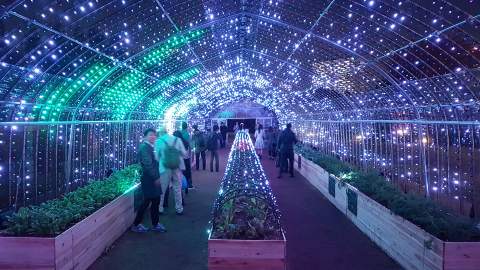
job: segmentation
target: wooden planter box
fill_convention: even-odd
[[[49,269],[86,269],[119,237],[132,225],[134,218],[134,192],[130,191],[111,202],[95,212],[61,234],[53,238],[31,237],[0,237],[0,269],[34,269],[38,270]]]
[[[399,216],[394,214],[388,209],[370,198],[349,184],[338,186],[338,179],[324,170],[319,166],[295,153],[297,164],[297,170],[331,202],[341,211],[363,232],[389,255],[407,270],[422,270],[426,269],[437,270],[480,270],[480,242],[446,242],[439,239]],[[336,184],[332,193],[332,182]],[[329,190],[329,179],[330,181],[330,193]]]
[[[219,239],[208,239],[208,270],[238,270],[242,269],[269,270],[286,270],[286,239],[283,234],[283,240],[241,240]]]

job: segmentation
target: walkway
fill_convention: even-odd
[[[331,269],[340,270],[344,269],[393,270],[401,268],[362,233],[297,172],[295,179],[285,176],[281,179],[276,179],[276,170],[273,161],[263,159],[262,163],[276,195],[282,215],[282,222],[286,231],[287,242],[288,270]],[[177,217],[171,207],[169,213],[160,218],[169,231],[164,234],[155,233],[137,234],[128,231],[119,239],[108,253],[96,261],[90,269],[145,270],[153,269],[170,270],[207,270],[207,230],[211,212],[211,207],[216,195],[225,168],[228,151],[224,150],[221,154],[221,171],[217,173],[194,171],[194,184],[197,188],[186,197],[185,215]]]

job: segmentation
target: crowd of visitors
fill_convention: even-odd
[[[192,156],[197,171],[201,168],[206,171],[206,151],[210,152],[210,172],[219,172],[219,149],[226,148],[228,128],[223,122],[219,125],[214,125],[212,129],[201,131],[197,125],[193,125],[193,130],[190,135],[187,122],[183,122],[180,130],[174,131],[172,135],[168,133],[166,128],[162,126],[157,131],[150,128],[145,130],[143,140],[139,147],[138,158],[142,168],[141,187],[144,199],[138,210],[132,229],[135,232],[145,232],[150,230],[142,224],[143,217],[146,210],[149,206],[153,231],[166,232],[166,228],[159,221],[159,215],[164,214],[167,207],[170,190],[173,192],[176,215],[184,215],[184,198],[182,190],[187,194],[189,190],[194,188],[192,181]],[[287,172],[293,177],[293,163],[294,157],[293,146],[298,142],[295,134],[291,129],[291,124],[287,124],[286,128],[281,132],[275,127],[270,126],[266,132],[262,125],[258,124],[254,134],[254,145],[259,158],[262,159],[264,148],[268,153],[269,159],[275,159],[279,172],[278,178],[282,178],[282,173]],[[236,123],[234,127],[234,133],[244,129],[243,123]]]

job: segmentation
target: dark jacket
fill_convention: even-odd
[[[221,125],[220,128],[220,132],[222,135],[223,136],[227,134],[227,126],[225,125]]]
[[[277,146],[280,152],[285,153],[290,152],[288,151],[293,151],[293,146],[298,142],[294,132],[289,129],[286,129],[280,133],[278,140]]]
[[[221,136],[219,133],[215,132],[211,132],[208,136],[207,145],[207,149],[210,151],[217,151],[220,147]]]
[[[192,148],[193,148],[195,153],[199,153],[205,151],[207,148],[207,139],[205,135],[202,131],[198,130],[196,130],[193,132],[192,139]]]
[[[158,161],[155,158],[154,153],[154,149],[151,145],[146,142],[140,143],[138,154],[138,160],[141,165],[142,169],[141,184],[142,191],[145,198],[154,198],[159,197],[162,192],[160,186],[155,185],[155,181],[160,178]]]

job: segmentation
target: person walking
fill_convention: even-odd
[[[182,170],[182,174],[180,178],[182,187],[182,190],[185,189],[185,194],[188,194],[188,188],[189,190],[188,183],[186,176],[186,170]],[[173,134],[173,135],[181,140],[185,149],[189,148],[188,144],[184,138],[181,132],[181,131],[176,130]],[[164,200],[164,208],[166,207],[165,204],[166,206],[165,202],[168,201],[168,192],[166,192]],[[185,203],[185,198],[182,192],[182,204],[184,207]],[[191,155],[190,151],[187,150],[187,156],[189,156]],[[184,181],[187,182],[184,189]],[[184,159],[185,162],[185,157],[183,157]]]
[[[279,154],[280,168],[278,178],[281,178],[283,172],[289,172],[291,177],[294,177],[293,167],[294,159],[294,152],[293,147],[298,141],[295,134],[291,129],[292,126],[291,123],[288,123],[285,129],[280,133],[277,144]]]
[[[181,134],[183,138],[184,145],[187,152],[187,154],[184,158],[185,169],[183,172],[187,180],[187,182],[188,188],[193,188],[192,178],[191,167],[191,144],[192,144],[190,135],[188,131],[188,125],[186,122],[182,122],[182,125]]]
[[[194,129],[192,137],[192,145],[193,151],[195,155],[195,166],[197,171],[199,170],[200,166],[200,156],[202,160],[203,170],[206,170],[206,158],[205,153],[207,149],[206,139],[205,138],[205,134],[201,131],[199,130],[197,125],[192,126]]]
[[[221,148],[225,148],[227,143],[227,127],[224,122],[221,122],[220,128],[221,138],[222,139],[221,142]]]
[[[158,138],[155,144],[155,151],[157,159],[159,162],[160,181],[162,190],[166,190],[169,186],[171,184],[173,190],[175,202],[175,209],[178,216],[183,214],[182,196],[181,187],[182,189],[181,180],[182,170],[185,170],[184,157],[188,154],[180,139],[167,133],[166,127],[161,127],[158,132]],[[163,214],[164,212],[164,207],[163,205],[165,197],[163,192],[160,197],[160,207],[159,212]]]
[[[207,145],[207,149],[211,152],[210,165],[210,171],[213,172],[213,163],[215,159],[215,171],[219,173],[219,159],[218,150],[220,146],[220,143],[221,137],[219,133],[219,129],[218,125],[214,125],[213,127],[213,131],[209,134]]]
[[[263,150],[265,146],[264,141],[265,134],[263,128],[264,127],[260,124],[259,123],[257,129],[254,134],[255,140],[255,148],[258,155],[261,160],[262,158]]]
[[[159,221],[159,210],[160,198],[162,191],[160,183],[159,164],[155,158],[154,151],[154,144],[157,137],[155,129],[145,129],[143,141],[139,146],[138,157],[139,162],[142,168],[142,174],[140,180],[144,199],[138,210],[132,227],[132,231],[141,233],[142,232],[147,232],[148,228],[141,224],[146,209],[150,206],[151,221],[153,226],[152,230],[160,232],[166,232],[165,228]]]

